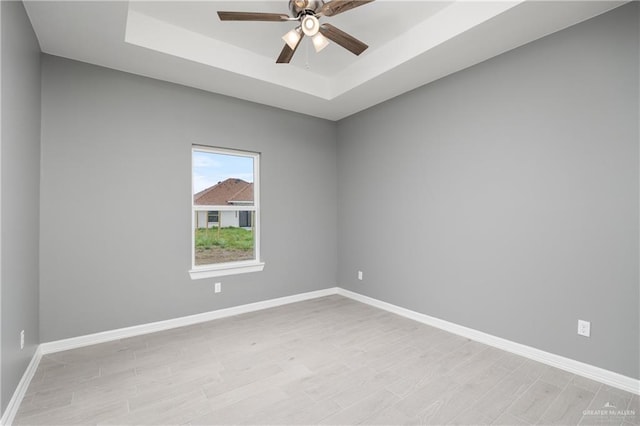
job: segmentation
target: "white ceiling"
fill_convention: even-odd
[[[621,5],[627,1],[549,1],[519,0],[409,1],[379,0],[336,16],[321,18],[371,46],[361,55],[357,57],[334,43],[318,54],[307,42],[300,45],[290,65],[274,63],[284,44],[280,37],[296,24],[292,22],[220,22],[216,14],[217,10],[288,13],[288,0],[254,1],[27,1],[25,5],[43,51],[47,53],[159,79],[332,120],[338,120],[400,94]]]

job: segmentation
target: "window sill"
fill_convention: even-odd
[[[189,271],[190,276],[192,280],[224,276],[255,272],[259,272],[264,269],[265,263],[261,262],[254,261],[250,262],[245,262],[229,263],[222,265],[209,265],[201,267],[195,267]]]

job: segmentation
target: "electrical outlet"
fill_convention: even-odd
[[[21,350],[24,349],[25,339],[25,333],[23,329],[20,333],[20,348]]]
[[[216,293],[220,293],[221,291],[221,284],[220,282],[216,282],[214,286],[214,292]]]
[[[578,334],[586,337],[590,337],[590,322],[582,320],[578,320]]]
[[[357,275],[358,279],[359,280],[363,280],[363,273],[362,271],[358,271]]]

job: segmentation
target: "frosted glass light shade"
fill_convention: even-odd
[[[330,44],[327,38],[323,36],[319,31],[315,36],[312,37],[312,41],[316,52],[318,53]]]
[[[296,48],[296,47],[299,42],[302,35],[300,31],[300,27],[297,27],[286,33],[282,38],[286,43],[292,50]]]

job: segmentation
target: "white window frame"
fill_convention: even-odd
[[[192,280],[262,271],[265,265],[261,260],[260,247],[260,153],[197,145],[193,145],[191,152],[191,222],[191,267],[189,273]],[[253,176],[254,202],[252,206],[239,204],[232,206],[215,206],[195,205],[193,198],[193,155],[196,151],[253,158]],[[253,211],[254,221],[254,250],[255,258],[250,260],[204,265],[195,265],[195,221],[196,211],[209,211],[209,210],[225,211]]]

